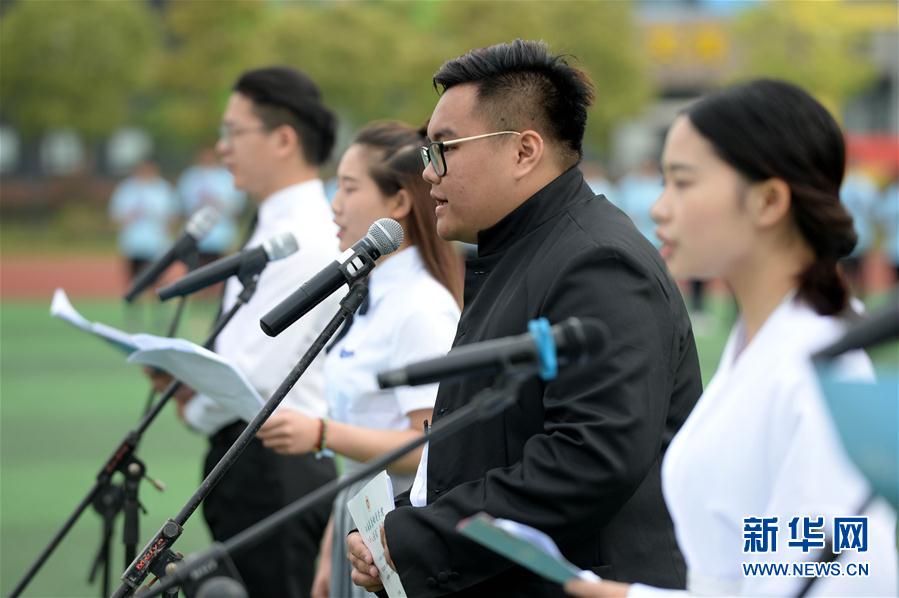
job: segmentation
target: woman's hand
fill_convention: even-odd
[[[576,579],[566,583],[564,587],[565,591],[570,595],[580,598],[626,598],[630,588],[630,584],[608,581],[605,580],[597,582]]]
[[[311,598],[329,598],[330,592],[331,557],[330,553],[320,553],[315,576],[313,582],[311,593]]]
[[[296,411],[288,410],[283,410],[271,415],[258,431],[256,436],[262,440],[264,446],[282,454],[302,454],[315,451],[318,447],[320,429],[322,425],[321,420],[309,417]]]

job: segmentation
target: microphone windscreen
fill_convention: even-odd
[[[195,239],[200,240],[207,236],[212,229],[217,223],[221,216],[220,212],[211,206],[205,206],[192,215],[185,226],[185,231]]]
[[[367,235],[371,240],[381,255],[385,255],[396,251],[402,244],[404,240],[404,232],[402,226],[395,220],[388,218],[382,218],[373,223],[369,229]]]
[[[298,243],[294,235],[290,232],[286,232],[269,239],[263,243],[263,248],[270,261],[279,260],[289,256],[298,251],[299,247]]]

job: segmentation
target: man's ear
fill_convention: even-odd
[[[536,131],[530,130],[525,130],[516,139],[516,145],[515,166],[514,171],[516,178],[521,178],[534,170],[540,163],[542,159],[546,148],[543,138]]]
[[[302,148],[300,140],[294,128],[285,124],[276,128],[272,133],[275,139],[276,147],[279,155],[286,156],[293,152],[295,147],[297,153],[302,155]]]

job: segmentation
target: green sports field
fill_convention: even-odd
[[[94,482],[94,476],[128,430],[138,422],[149,390],[137,368],[124,362],[123,356],[107,345],[48,315],[49,296],[44,304],[5,301],[0,306],[0,529],[0,594],[7,596],[29,565]],[[141,543],[147,540],[168,517],[174,516],[199,483],[204,440],[186,430],[177,420],[172,409],[165,410],[148,430],[137,453],[147,464],[149,474],[165,482],[169,487],[163,494],[144,483],[140,496],[149,513],[141,518]],[[89,508],[30,585],[25,596],[99,596],[100,585],[87,585],[88,572],[99,542],[100,518]],[[695,328],[706,382],[715,369],[734,310],[724,298],[713,301],[713,313]],[[123,310],[118,301],[74,301],[75,307],[90,319],[120,327],[125,327]],[[208,546],[209,540],[199,511],[192,517],[176,547],[185,553]],[[200,342],[212,313],[209,304],[190,308],[182,330],[186,338]],[[124,567],[120,523],[116,527],[113,580]],[[896,369],[896,345],[875,354],[878,360]]]
[[[46,304],[4,302],[0,308],[0,526],[0,592],[6,597],[33,560],[92,485],[98,470],[141,416],[149,390],[137,367],[126,363],[120,352],[49,315],[49,297]],[[147,465],[149,474],[169,486],[162,494],[146,483],[141,486],[141,500],[149,513],[141,518],[140,543],[146,541],[168,517],[174,516],[199,482],[205,440],[187,431],[177,420],[173,409],[166,409],[146,432],[137,454]],[[25,596],[99,596],[101,585],[87,585],[88,572],[98,546],[101,531],[99,516],[89,508],[31,583]],[[118,302],[72,302],[88,318],[123,327],[123,312]],[[199,510],[186,526],[185,533],[176,545],[181,551],[193,551],[209,544]],[[199,341],[210,316],[208,310],[190,310],[183,329],[188,337]],[[120,518],[114,537],[114,581],[124,568]]]

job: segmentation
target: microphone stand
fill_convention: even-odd
[[[341,301],[339,309],[297,364],[205,479],[176,516],[167,520],[138,556],[122,574],[122,583],[112,596],[117,597],[130,596],[151,572],[157,577],[174,568],[181,557],[172,551],[171,547],[183,531],[184,524],[239,457],[261,427],[347,318],[357,310],[367,295],[367,286],[364,280],[354,283]]]
[[[343,489],[378,472],[426,442],[442,439],[475,422],[495,416],[516,402],[521,384],[534,372],[514,367],[508,363],[493,385],[478,392],[469,403],[434,424],[427,432],[392,451],[370,461],[362,469],[320,487],[222,543],[217,543],[204,551],[189,556],[181,562],[169,568],[159,584],[140,594],[140,598],[149,598],[169,591],[180,585],[188,597],[196,596],[203,583],[219,579],[223,572],[228,576],[232,566],[229,555],[253,546],[284,525],[291,519],[321,501],[332,500]]]
[[[123,473],[127,479],[121,497],[122,508],[127,506],[124,535],[126,562],[133,560],[136,550],[138,533],[137,510],[140,506],[137,497],[137,488],[141,478],[146,477],[145,466],[134,454],[143,434],[182,384],[174,379],[159,400],[142,418],[135,429],[129,431],[107,460],[96,476],[96,481],[72,513],[32,564],[10,594],[10,598],[18,598],[55,549],[68,533],[86,509],[96,501],[101,504],[104,518],[104,536],[92,572],[92,578],[101,561],[106,571],[108,552],[107,529],[111,535],[112,520],[108,521],[106,513],[114,507],[119,500],[118,493],[112,489],[111,480],[116,471]],[[203,346],[211,350],[217,337],[234,316],[240,307],[248,302],[256,290],[258,275],[245,278],[238,276],[244,286],[233,307],[217,321]],[[116,510],[110,517],[114,520]],[[159,488],[158,482],[151,480]]]

